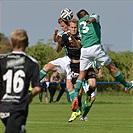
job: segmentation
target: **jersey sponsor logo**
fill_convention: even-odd
[[[1,101],[12,102],[19,102],[19,99],[22,97],[18,96],[13,96],[6,94],[5,94],[2,99]]]
[[[7,66],[5,67],[10,68],[21,65],[21,64],[25,63],[25,57],[20,57],[22,58],[14,59],[7,61]]]

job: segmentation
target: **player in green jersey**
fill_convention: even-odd
[[[73,105],[75,105],[75,100],[77,103],[77,98],[78,92],[81,86],[82,86],[82,82],[85,77],[86,73],[88,69],[92,64],[93,61],[95,60],[99,62],[102,65],[107,67],[113,77],[122,84],[125,88],[125,90],[130,90],[133,86],[133,81],[129,82],[131,83],[126,82],[124,78],[120,72],[116,67],[114,63],[113,63],[111,59],[104,50],[101,44],[101,28],[99,20],[99,15],[95,14],[89,14],[86,10],[82,9],[77,14],[78,19],[79,17],[78,26],[81,37],[81,41],[82,49],[81,47],[80,65],[80,73],[78,78],[76,82],[75,93],[75,98],[73,102]],[[91,87],[91,89],[95,89],[96,87],[96,81]]]

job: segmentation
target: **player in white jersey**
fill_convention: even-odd
[[[69,90],[69,87],[72,91],[73,87],[71,83],[71,76],[70,61],[71,61],[69,57],[68,57],[66,52],[66,55],[64,57],[55,59],[56,60],[51,61],[43,67],[43,68],[40,72],[40,80],[50,71],[57,71],[58,73],[62,73],[66,72],[67,77],[65,78],[67,78],[66,81],[66,86]],[[64,34],[68,31],[68,20],[60,18],[59,17],[58,22],[60,24],[60,28],[61,27],[63,32],[60,32],[61,34],[58,34],[58,30],[56,27],[54,31],[54,36],[53,38],[55,42],[59,43],[62,39],[62,34]],[[56,51],[59,52],[60,52],[60,47],[57,43],[56,47]]]
[[[82,82],[86,74],[86,70],[91,66],[93,61],[95,60],[99,62],[102,65],[107,67],[105,68],[108,68],[112,76],[118,81],[125,87],[125,90],[130,90],[133,86],[133,81],[131,81],[131,83],[126,82],[122,74],[118,70],[114,64],[111,59],[107,54],[102,47],[101,42],[101,28],[99,20],[99,15],[95,14],[89,14],[86,10],[82,9],[77,14],[77,16],[79,19],[78,25],[80,34],[81,36],[81,41],[82,49],[81,47],[80,65],[80,73],[78,78],[76,82],[76,86],[75,90],[76,90],[75,96],[78,95],[78,92],[82,84]],[[92,89],[95,89],[96,87],[96,82],[95,82],[91,85],[93,86]],[[75,100],[76,102],[76,97]],[[74,102],[73,104],[75,105]]]

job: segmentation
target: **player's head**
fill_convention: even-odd
[[[68,20],[61,18],[60,19],[59,17],[58,22],[62,30],[66,32],[67,30],[68,32]]]
[[[87,15],[89,15],[89,13],[85,10],[84,9],[80,10],[77,14],[77,17],[80,19]]]
[[[11,42],[10,42],[12,47],[14,48],[12,49],[20,49],[25,50],[25,49],[28,45],[29,44],[28,40],[28,36],[26,31],[23,29],[18,29],[16,30],[12,32],[11,32],[10,36]]]
[[[77,34],[78,30],[78,20],[74,18],[70,20],[69,23],[69,29],[72,35],[73,35]]]

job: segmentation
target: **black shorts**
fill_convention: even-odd
[[[22,111],[17,111],[19,112],[10,113],[10,116],[6,118],[1,119],[4,124],[6,128],[5,129],[5,133],[19,133],[20,129],[21,131],[21,126],[26,124],[27,114],[26,114]]]
[[[93,67],[92,67],[88,69],[87,72],[85,79],[86,80],[90,79],[91,78],[96,78],[96,73]]]
[[[80,63],[72,63],[71,61],[70,66],[71,70],[71,74],[72,80],[71,80],[73,84],[75,84],[77,79],[79,75],[80,67]]]
[[[77,79],[79,75],[80,69],[80,63],[72,63],[71,61],[70,66],[71,70],[72,74],[71,73],[72,79],[72,83],[75,84]],[[85,79],[86,80],[90,79],[91,78],[96,78],[96,74],[94,68],[92,67],[88,69],[87,72]]]

